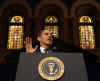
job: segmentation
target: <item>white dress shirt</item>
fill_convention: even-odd
[[[40,47],[40,51],[41,53],[45,53],[45,49],[47,48]]]

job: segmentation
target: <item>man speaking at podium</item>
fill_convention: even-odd
[[[40,45],[41,46],[37,45],[33,48],[32,45],[32,38],[28,37],[27,36],[24,42],[26,50],[26,52],[31,53],[38,52],[46,54],[50,52],[52,52],[52,50],[50,48],[53,42],[52,32],[46,29],[42,30],[41,29],[37,36],[37,40],[39,41]]]
[[[42,29],[42,31],[41,29],[37,36],[37,40],[39,41],[39,45],[37,44],[33,49],[32,44],[32,38],[28,37],[27,36],[24,42],[27,54],[28,53],[32,53],[39,52],[45,54],[56,51],[57,52],[62,52],[60,51],[65,52],[79,52],[84,54],[86,62],[89,63],[87,62],[91,63],[95,63],[95,62],[97,58],[98,57],[93,54],[93,53],[86,51],[88,50],[83,50],[72,45],[67,44],[63,44],[63,48],[61,45],[62,43],[60,40],[58,44],[60,44],[60,48],[59,45],[57,48],[55,47],[52,48],[54,40],[53,42],[53,39],[52,32],[46,29]]]

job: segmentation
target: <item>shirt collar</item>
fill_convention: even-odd
[[[41,53],[45,53],[44,49],[47,49],[43,47],[40,47],[40,49]]]

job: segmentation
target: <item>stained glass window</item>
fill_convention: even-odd
[[[48,23],[50,25],[45,26],[45,29],[47,29],[52,32],[53,37],[55,38],[59,38],[59,31],[58,33],[59,28],[56,24],[55,26],[55,23],[58,23],[58,19],[54,16],[49,16],[45,19],[45,23]]]
[[[58,19],[56,17],[52,16],[48,16],[45,20],[46,23],[57,23],[58,21]]]
[[[23,46],[23,22],[24,22],[22,17],[20,16],[16,16],[12,17],[12,19],[10,21],[9,29],[8,36],[8,41],[7,48],[10,49],[21,49]]]
[[[92,24],[91,26],[92,20],[89,16],[82,16],[80,19],[80,23],[83,23],[84,25],[80,25],[79,29],[80,31],[80,47],[84,49],[94,49],[95,47],[95,41],[94,28]],[[90,24],[89,26],[88,24],[89,22]],[[85,25],[86,23],[87,25]]]

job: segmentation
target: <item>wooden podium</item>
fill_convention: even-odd
[[[64,66],[64,72],[62,76],[59,79],[55,80],[51,80],[54,81],[88,81],[88,79],[85,65],[83,57],[83,55],[79,53],[59,53],[43,54],[36,53],[34,54],[22,53],[20,54],[19,63],[17,69],[16,76],[16,80],[14,81],[47,81],[47,80],[40,76],[38,69],[39,68],[39,64],[43,62],[40,61],[43,60],[45,58],[54,57],[59,59],[63,62]],[[52,66],[50,66],[51,71],[52,70]],[[54,74],[53,76],[55,76]]]

